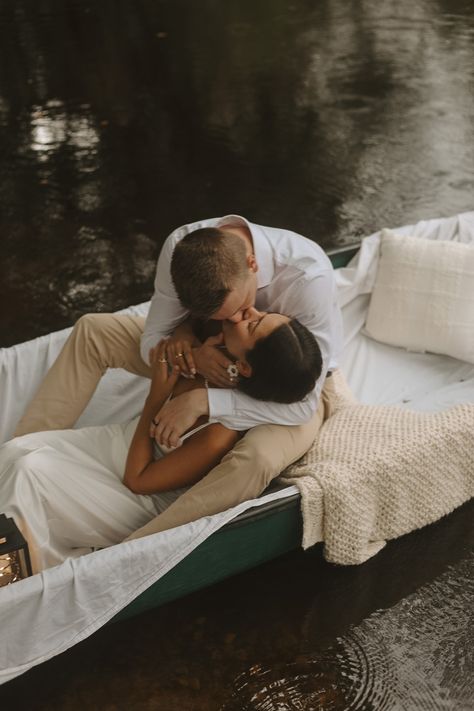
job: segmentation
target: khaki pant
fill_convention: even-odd
[[[145,318],[112,314],[87,314],[78,320],[58,357],[48,372],[35,396],[17,425],[14,436],[18,436],[32,432],[72,428],[89,402],[101,378],[108,368],[122,368],[132,373],[151,378],[150,368],[143,361],[140,354],[140,339],[143,331]]]
[[[87,405],[107,368],[122,368],[135,374],[150,377],[150,369],[141,359],[139,347],[144,324],[144,318],[113,314],[90,314],[79,319],[57,359],[46,376],[35,397],[17,426],[15,436],[35,431],[71,428]],[[332,378],[327,378],[317,411],[310,422],[297,426],[263,425],[251,429],[209,474],[187,491],[163,513],[130,536],[136,538],[184,524],[201,517],[223,511],[245,500],[257,497],[281,471],[298,459],[309,449],[323,422],[330,414],[330,402],[333,391]]]
[[[208,473],[204,478],[183,494],[162,513],[147,524],[130,535],[126,540],[138,538],[179,526],[204,516],[212,515],[237,505],[241,502],[258,497],[267,487],[285,468],[298,459],[310,448],[322,424],[331,412],[331,401],[333,393],[332,377],[326,380],[318,408],[311,421],[306,424],[297,426],[261,425],[250,430],[222,460],[220,464]]]

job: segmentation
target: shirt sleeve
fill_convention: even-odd
[[[229,428],[241,431],[262,424],[298,425],[309,421],[315,412],[317,407],[321,387],[319,381],[316,388],[301,401],[291,404],[285,404],[256,400],[245,394],[232,389],[208,388],[209,412],[209,418],[216,420]]]
[[[167,336],[186,318],[189,313],[180,303],[172,281],[170,269],[172,253],[178,241],[178,235],[174,231],[165,241],[158,260],[154,285],[154,291],[141,340],[141,356],[145,362],[149,363],[148,355],[151,348],[155,346],[161,339]]]

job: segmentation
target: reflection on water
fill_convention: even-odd
[[[78,0],[0,0],[0,231],[2,251],[0,289],[0,345],[9,345],[69,325],[84,312],[115,310],[150,298],[157,254],[166,235],[180,223],[236,211],[257,222],[294,229],[327,246],[349,243],[379,228],[472,209],[474,183],[474,6],[467,0],[412,0],[348,2],[344,0],[233,0],[138,0],[132,3]],[[31,688],[20,680],[10,683],[11,705],[23,697],[25,708],[33,708],[31,695],[42,699],[38,708],[109,708],[216,709],[221,701],[227,711],[258,709],[460,709],[473,709],[473,559],[459,557],[460,542],[472,551],[472,505],[424,532],[391,544],[377,559],[352,570],[326,565],[315,553],[297,554],[146,616],[107,629],[65,655],[29,673]],[[70,679],[81,693],[71,695]],[[409,553],[418,544],[419,557]]]
[[[222,707],[222,711],[309,711],[313,709],[332,711],[366,710],[383,711],[405,711],[412,709],[423,711],[472,711],[474,705],[474,552],[469,557],[449,570],[436,581],[407,597],[389,611],[375,613],[334,643],[320,655],[303,655],[295,662],[267,667],[257,664],[238,677],[234,683],[233,699]]]
[[[138,3],[36,0],[0,1],[0,226],[3,250],[0,344],[8,345],[72,323],[80,314],[92,310],[113,310],[150,298],[154,262],[165,235],[182,222],[235,211],[259,222],[292,228],[327,246],[352,241],[376,229],[470,209],[474,185],[474,12],[471,2],[439,0],[349,3],[339,0],[310,3],[281,0],[189,3],[185,0],[142,0]]]

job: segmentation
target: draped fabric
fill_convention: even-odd
[[[0,589],[0,682],[4,682],[67,649],[91,634],[171,569],[181,560],[222,526],[247,508],[294,494],[297,490],[292,486],[253,501],[245,502],[224,512],[169,531],[111,546],[89,554],[69,558],[64,562],[28,579]],[[413,353],[372,341],[362,333],[371,289],[375,279],[380,232],[365,239],[359,253],[350,265],[337,273],[338,296],[343,312],[345,340],[342,368],[357,399],[366,404],[395,404],[421,411],[438,411],[461,402],[474,401],[474,366],[445,356]],[[2,397],[0,442],[10,437],[18,418],[59,351],[69,331],[63,331],[0,351],[0,390]],[[125,423],[137,416],[148,389],[148,382],[120,371],[110,371],[104,378],[77,426]],[[423,221],[397,230],[401,234],[474,243],[474,213],[466,213],[450,218]],[[11,451],[0,465],[0,477],[10,469]],[[127,310],[132,313],[146,314],[147,304]]]

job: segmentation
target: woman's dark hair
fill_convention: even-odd
[[[318,344],[313,334],[296,319],[292,319],[271,332],[268,336],[257,341],[253,349],[246,354],[246,359],[252,369],[251,377],[239,377],[238,389],[256,399],[290,404],[302,399],[313,390],[322,370],[322,355]]]

